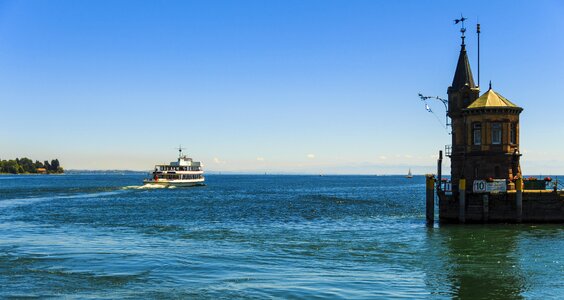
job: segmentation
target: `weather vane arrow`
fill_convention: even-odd
[[[456,19],[454,20],[454,24],[458,24],[458,23],[462,22],[462,25],[464,21],[468,19],[466,17],[465,19],[462,15],[460,19]]]
[[[461,13],[461,17],[460,19],[456,19],[454,20],[454,24],[458,24],[461,23],[461,27],[460,31],[462,35],[461,36],[462,41],[462,45],[464,45],[465,33],[466,29],[464,25],[464,21],[468,19],[464,17],[463,16]]]

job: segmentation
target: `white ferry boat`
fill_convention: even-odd
[[[194,161],[190,158],[182,154],[182,148],[179,148],[179,156],[177,161],[169,164],[163,164],[155,165],[155,169],[152,173],[152,178],[144,179],[143,184],[153,184],[167,186],[183,187],[204,185],[205,178],[203,175],[202,163]]]

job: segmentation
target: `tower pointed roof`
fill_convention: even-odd
[[[476,88],[471,70],[466,50],[464,44],[462,44],[460,53],[455,73],[451,87],[455,89],[459,89],[466,85],[467,85],[471,88]]]

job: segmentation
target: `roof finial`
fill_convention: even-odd
[[[461,30],[460,28],[462,42],[461,46],[464,47],[465,45],[464,38],[465,40],[465,33],[466,29],[464,25],[464,21],[468,19],[466,18],[464,18],[461,13],[461,17],[460,19],[456,19],[454,20],[455,24],[461,23]]]
[[[489,90],[493,89],[492,88],[492,83],[490,79],[489,84]]]

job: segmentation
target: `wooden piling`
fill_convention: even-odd
[[[466,191],[465,193],[466,185],[466,181],[464,178],[460,178],[462,179],[459,179],[459,222],[461,223],[465,223],[465,208],[466,204],[465,197]]]
[[[519,223],[523,222],[522,221],[522,198],[523,186],[523,182],[522,178],[518,178],[516,181],[516,198],[515,196],[516,202],[516,221]]]
[[[439,158],[437,162],[437,182],[438,180],[437,190],[439,190],[441,189],[442,177],[442,166],[443,154],[443,150],[439,151]]]
[[[429,226],[433,226],[434,222],[434,179],[432,175],[427,175],[426,178],[426,217],[427,225]]]

